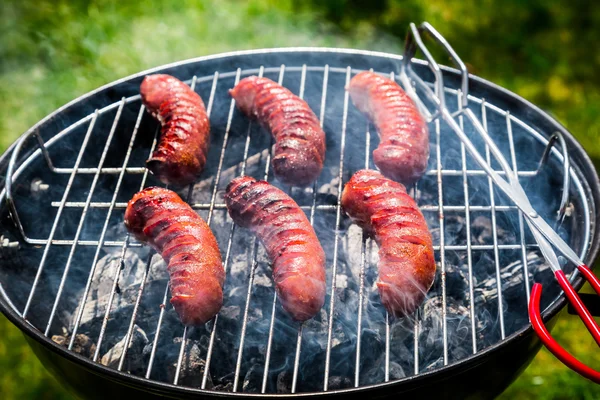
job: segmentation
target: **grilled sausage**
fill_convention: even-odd
[[[258,181],[251,177],[238,177],[231,181],[226,190],[225,200],[230,215],[235,223],[243,227],[251,229],[258,237],[265,247],[273,266],[273,275],[277,293],[285,310],[297,321],[304,321],[314,316],[323,305],[325,296],[325,254],[315,233],[305,214],[293,199],[277,188],[264,181]]]
[[[161,135],[157,146],[150,159],[146,163],[148,169],[163,183],[181,186],[193,183],[202,172],[206,163],[210,137],[210,126],[202,98],[186,84],[171,76],[162,74],[145,76],[140,88],[142,100],[148,110],[161,124]]]
[[[199,215],[174,192],[164,188],[150,187],[138,193],[129,201],[125,214],[125,224],[128,229],[137,239],[150,245],[160,253],[168,265],[167,270],[170,276],[171,302],[183,323],[187,325],[201,325],[213,318],[220,309],[223,301],[222,289],[225,277],[218,244],[209,227]]]
[[[283,184],[303,186],[307,185],[316,180],[322,169],[326,151],[325,136],[319,121],[306,102],[287,89],[269,79],[255,76],[250,76],[240,81],[230,92],[240,110],[250,118],[258,120],[261,125],[270,132],[275,141],[272,163],[274,174]]]
[[[424,218],[415,202],[407,193],[403,185],[383,177],[381,173],[371,170],[362,170],[355,173],[345,187],[342,196],[342,208],[369,236],[373,236],[379,247],[379,278],[377,283],[382,303],[391,314],[398,317],[412,313],[420,305],[433,282],[436,269],[431,235]]]
[[[427,125],[413,101],[396,82],[372,72],[361,72],[351,79],[348,89],[354,105],[372,121],[380,136],[380,143],[373,153],[374,162],[384,176],[407,185],[416,182],[426,171],[429,155],[429,135]]]

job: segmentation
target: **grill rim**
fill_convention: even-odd
[[[336,390],[282,394],[261,393],[226,392],[181,386],[140,377],[116,370],[90,360],[55,343],[17,314],[10,304],[10,300],[0,282],[0,311],[24,333],[47,349],[83,367],[96,375],[107,377],[115,381],[129,386],[134,385],[139,389],[148,392],[162,393],[166,391],[185,395],[201,394],[218,397],[225,396],[256,397],[290,397],[323,395],[348,394],[368,391],[391,390],[396,386],[401,387],[409,384],[414,387],[422,386],[433,376],[442,375],[449,377],[473,368],[508,345],[526,337],[533,336],[538,349],[532,352],[531,359],[536,354],[541,344],[530,324],[491,346],[452,364],[393,381]],[[390,53],[344,48],[316,47],[284,47],[228,52],[193,58],[159,66],[116,80],[87,93],[67,103],[42,119],[19,137],[0,157],[0,169],[5,170],[5,166],[14,154],[15,148],[23,143],[25,139],[53,120],[57,116],[82,103],[115,87],[149,74],[196,63],[242,56],[295,53],[327,53],[376,57],[399,61],[404,58],[400,55]],[[590,189],[595,204],[600,204],[600,179],[591,159],[578,141],[563,125],[538,107],[520,96],[483,78],[469,74],[470,85],[482,85],[496,92],[498,96],[509,103],[528,108],[537,113],[539,118],[550,124],[564,135],[570,149],[570,157],[576,155],[577,163],[571,167],[577,169],[584,178],[581,182]],[[591,241],[585,260],[588,265],[594,265],[600,251],[600,225],[596,220],[597,211],[593,206],[590,210],[593,225]],[[556,298],[542,315],[544,321],[548,323],[566,304],[566,297],[562,294]],[[584,282],[580,275],[575,272],[570,278],[576,291],[580,289]],[[444,74],[454,78],[461,75],[459,70],[445,66],[440,66]],[[425,60],[413,59],[414,63],[425,67],[429,65]],[[4,203],[6,191],[4,186],[0,195],[0,201]],[[4,173],[0,183],[6,185]],[[6,208],[3,203],[0,208]]]

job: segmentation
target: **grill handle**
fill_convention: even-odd
[[[5,199],[9,213],[20,235],[25,242],[31,244],[33,241],[28,237],[20,220],[13,196],[12,188],[13,178],[19,154],[26,141],[32,136],[36,139],[37,145],[40,149],[36,150],[41,152],[48,167],[53,172],[55,168],[44,141],[37,131],[31,131],[29,134],[21,138],[17,144],[13,152],[8,166],[5,184],[6,194]]]
[[[540,311],[540,300],[543,286],[539,283],[535,283],[532,289],[529,307],[529,314],[532,325],[539,338],[549,351],[553,354],[563,363],[574,371],[600,385],[600,372],[591,368],[579,361],[562,347],[551,335],[545,326]],[[555,274],[558,281],[577,313],[585,324],[597,343],[600,345],[600,328],[594,320],[579,296],[570,284],[563,271],[559,270]],[[600,281],[587,266],[581,264],[578,268],[582,274],[590,283],[598,295],[600,295]]]

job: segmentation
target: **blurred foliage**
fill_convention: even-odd
[[[54,377],[47,372],[28,345],[19,329],[10,323],[4,316],[0,314],[0,395],[4,400],[19,399],[49,399],[57,400],[74,398],[58,384]]]
[[[600,34],[600,9],[595,1],[575,0],[506,0],[502,1],[482,0],[445,1],[441,0],[414,1],[380,0],[294,0],[294,6],[299,10],[318,10],[321,16],[335,25],[342,32],[353,35],[360,32],[371,36],[373,31],[403,39],[411,22],[418,24],[426,20],[442,33],[468,66],[470,72],[495,82],[519,94],[552,114],[571,131],[595,160],[600,158],[600,53],[596,49]],[[434,52],[443,64],[452,64]]]
[[[46,115],[72,99],[111,81],[148,68],[188,58],[227,51],[266,47],[297,46],[349,47],[400,53],[409,22],[429,21],[446,37],[468,65],[471,72],[504,86],[533,102],[552,114],[572,131],[591,156],[600,161],[600,52],[594,51],[600,35],[600,9],[592,1],[576,0],[441,1],[319,0],[252,0],[244,2],[232,0],[162,2],[155,0],[141,2],[64,0],[2,0],[0,8],[0,152],[24,131]],[[0,315],[0,391],[2,399],[47,398],[70,398],[39,363],[16,328]],[[600,399],[600,389],[561,365],[547,350],[542,350],[523,374],[500,398],[505,399]],[[558,340],[586,363],[597,366],[597,348],[577,318],[564,313],[553,332]],[[435,54],[445,64],[442,54]]]

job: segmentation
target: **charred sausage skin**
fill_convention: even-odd
[[[411,99],[397,83],[378,74],[371,72],[361,72],[352,78],[348,89],[354,105],[372,121],[380,136],[380,143],[373,153],[374,162],[384,176],[407,185],[416,182],[426,171],[429,155],[429,134],[426,122]]]
[[[174,77],[162,74],[145,76],[140,88],[142,100],[147,109],[161,124],[161,134],[157,146],[150,159],[146,163],[148,169],[163,183],[181,186],[193,183],[202,172],[206,162],[210,138],[210,125],[203,102],[200,96],[187,85]]]
[[[325,134],[320,126],[320,122],[306,102],[284,87],[269,79],[256,76],[251,76],[241,80],[230,92],[240,110],[251,119],[258,120],[261,125],[270,132],[275,141],[272,163],[274,174],[282,183],[290,185],[305,186],[316,180],[322,169],[326,151]]]
[[[231,181],[226,190],[225,200],[230,215],[236,224],[252,230],[265,247],[273,266],[273,276],[278,296],[284,309],[297,321],[303,321],[311,318],[320,310],[324,302],[325,294],[325,255],[313,228],[301,208],[284,192],[264,181],[258,181],[251,177],[239,177]]]
[[[174,192],[164,188],[150,187],[139,192],[129,201],[125,214],[125,224],[129,231],[139,240],[147,243],[160,253],[168,265],[167,270],[170,276],[171,302],[184,325],[201,325],[213,318],[220,309],[223,302],[222,288],[224,283],[225,275],[217,242],[210,228],[198,214]]]
[[[342,194],[342,208],[370,236],[374,237],[379,247],[379,278],[377,284],[382,303],[391,314],[398,317],[410,314],[416,310],[434,281],[436,267],[431,236],[424,218],[415,202],[407,193],[403,185],[386,178],[379,172],[372,170],[362,170],[355,173],[346,185]]]

